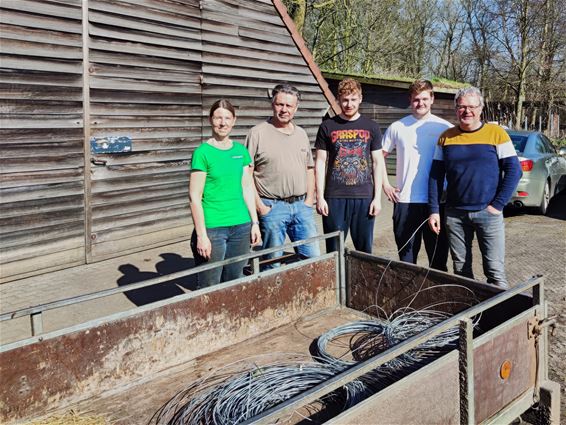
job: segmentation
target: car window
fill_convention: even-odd
[[[548,138],[543,135],[540,136],[540,137],[545,146],[548,153],[556,154],[556,150]]]
[[[511,140],[517,153],[522,153],[524,152],[528,137],[527,136],[519,135],[510,135]]]
[[[538,137],[537,136],[536,142],[535,149],[537,153],[545,154],[548,153],[544,144],[540,138]]]

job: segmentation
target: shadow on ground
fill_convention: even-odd
[[[132,264],[122,264],[117,268],[123,275],[117,281],[117,286],[124,286],[168,275],[174,273],[190,269],[194,267],[194,260],[174,253],[164,253],[159,256],[163,259],[155,265],[156,272],[142,271],[136,266]],[[131,290],[124,293],[127,298],[137,306],[140,306],[170,298],[179,295],[184,294],[187,290],[191,291],[197,289],[196,275],[190,275],[143,288]]]

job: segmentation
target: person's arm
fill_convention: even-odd
[[[259,216],[263,216],[267,214],[271,209],[271,207],[265,205],[262,201],[258,193],[257,188],[255,184],[255,180],[253,176],[254,170],[254,166],[250,164],[249,168],[252,178],[252,182],[254,195],[255,205],[256,210],[259,215]]]
[[[512,142],[509,140],[497,146],[497,152],[499,160],[500,168],[503,174],[502,181],[492,202],[487,208],[490,213],[499,214],[503,211],[504,206],[509,202],[517,186],[522,175],[522,169]]]
[[[255,167],[254,163],[258,145],[259,142],[257,133],[255,132],[253,127],[250,131],[247,136],[244,144],[247,149],[252,161],[252,162],[249,166],[249,172],[251,173],[255,202],[255,206],[257,213],[261,216],[265,215],[269,212],[271,208],[267,206],[262,202],[257,190],[257,187],[255,182],[254,173]]]
[[[372,160],[373,174],[373,186],[374,192],[372,201],[370,205],[369,214],[371,216],[376,216],[380,213],[381,209],[381,197],[383,182],[384,171],[385,165],[384,158],[382,153],[382,149],[371,151]]]
[[[250,235],[251,241],[251,246],[256,246],[261,244],[261,235],[256,207],[256,198],[255,200],[256,193],[255,186],[253,181],[252,168],[251,166],[245,166],[242,177],[242,186],[244,199],[252,221],[251,231]]]
[[[383,190],[389,201],[394,202],[394,203],[399,202],[399,194],[400,190],[397,187],[390,185],[388,177],[386,164],[383,168]],[[389,152],[382,150],[384,161],[389,154]],[[385,160],[384,163],[385,165]]]
[[[304,203],[310,207],[314,206],[315,192],[315,171],[314,167],[309,167],[306,172],[307,186],[307,190],[305,199]]]
[[[429,199],[428,201],[430,214],[429,219],[429,226],[434,233],[439,234],[441,230],[441,222],[439,212],[440,199],[442,195],[443,191],[445,175],[445,166],[442,154],[442,147],[437,145],[435,152],[433,161],[429,177]]]
[[[203,257],[207,259],[210,258],[212,248],[211,243],[207,235],[203,208],[202,205],[202,196],[206,179],[207,173],[203,171],[196,171],[191,172],[189,184],[189,188],[190,208],[195,230],[197,235],[197,252]]]
[[[317,212],[324,216],[328,216],[328,205],[324,197],[326,172],[327,150],[318,149],[316,150],[315,169],[315,175],[317,206]]]

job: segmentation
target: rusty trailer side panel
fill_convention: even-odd
[[[46,335],[44,340],[0,352],[0,359],[2,382],[0,389],[0,422],[9,423],[42,415],[50,411],[61,409],[74,403],[147,380],[165,370],[188,362],[195,358],[259,335],[297,320],[303,316],[337,305],[337,272],[335,254],[281,269],[276,272],[259,275],[179,297],[180,300],[144,310],[138,309],[122,318],[85,326],[80,330],[54,337]]]
[[[460,407],[458,353],[455,351],[410,375],[330,421],[328,425],[341,424],[368,424],[372,423],[408,425],[433,424],[445,425],[460,424]],[[483,337],[474,344],[474,383],[476,400],[475,405],[475,418],[477,423],[483,422],[525,393],[534,391],[536,365],[534,340],[528,338],[527,330],[529,319],[534,312],[530,311],[511,327],[504,326]],[[506,359],[512,363],[511,373],[507,379],[500,378],[500,367]]]

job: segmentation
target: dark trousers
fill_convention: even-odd
[[[191,237],[191,247],[195,261],[195,266],[231,258],[251,252],[250,251],[250,233],[251,223],[239,224],[241,225],[211,228],[207,228],[207,233],[212,247],[210,259],[206,259],[198,254],[197,249],[197,238],[195,230]],[[238,262],[211,269],[198,273],[197,279],[198,287],[202,288],[223,282],[236,279],[243,276],[243,270],[248,260],[244,260]]]
[[[445,227],[445,221],[444,206],[441,206],[441,233],[437,236],[430,228],[428,224],[429,211],[427,204],[421,203],[394,203],[393,220],[394,233],[400,260],[416,264],[421,244],[421,240],[424,240],[425,248],[428,258],[431,267],[443,271],[447,271],[448,246]]]
[[[351,198],[328,198],[327,200],[329,215],[322,217],[323,229],[324,233],[343,230],[345,239],[350,230],[352,241],[356,250],[371,253],[372,249],[375,217],[369,215],[369,209],[371,202],[370,198],[357,199]],[[338,241],[334,238],[326,240],[326,246],[327,252],[338,251]]]

